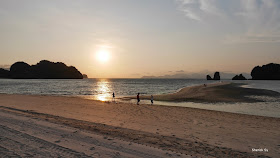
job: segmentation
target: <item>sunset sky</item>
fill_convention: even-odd
[[[93,78],[135,78],[144,76],[211,71],[219,71],[235,73],[250,72],[254,66],[266,64],[271,62],[280,63],[280,0],[274,0],[78,0],[0,0],[0,66],[5,67],[17,61],[24,61],[30,64],[34,64],[44,59],[56,62],[60,61],[74,66],[82,72]]]

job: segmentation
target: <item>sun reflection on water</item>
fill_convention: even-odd
[[[96,97],[97,100],[104,101],[109,101],[109,100],[111,97],[111,91],[109,83],[109,81],[105,79],[100,79],[97,83],[97,87],[98,95]]]

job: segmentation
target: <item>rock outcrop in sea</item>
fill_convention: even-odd
[[[0,68],[0,78],[9,78],[9,71],[2,68]]]
[[[2,72],[2,70],[0,70],[0,76],[6,76],[5,78],[20,79],[83,79],[83,75],[74,67],[72,66],[68,66],[61,62],[52,62],[45,60],[41,61],[35,65],[30,65],[24,62],[17,62],[13,64],[10,68],[10,71],[6,71],[8,70]],[[7,72],[8,72],[8,78],[7,76]]]
[[[231,79],[234,80],[248,80],[241,74],[235,76]]]
[[[206,76],[206,79],[209,80],[220,80],[220,73],[219,72],[215,72],[214,74],[214,78],[213,78],[209,75]]]
[[[209,75],[207,75],[206,78],[208,80],[213,80],[211,76]]]
[[[220,80],[220,73],[219,72],[215,72],[213,80]]]
[[[254,67],[252,71],[251,72],[252,80],[280,80],[280,64],[271,63],[266,65],[260,66],[258,66]]]

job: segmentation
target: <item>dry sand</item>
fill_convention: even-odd
[[[201,85],[189,87],[184,88],[179,91],[175,93],[171,94],[154,95],[154,100],[161,101],[181,101],[204,102],[257,102],[262,101],[255,98],[250,98],[247,96],[261,96],[280,97],[280,93],[273,91],[269,90],[250,88],[245,88],[240,86],[244,84],[242,84],[226,82],[222,82],[218,83],[209,84],[205,85]],[[128,97],[124,97],[124,99],[133,99],[136,97],[134,96],[130,96]],[[150,99],[150,96],[141,96],[141,99]]]
[[[28,117],[22,113],[16,113],[9,110],[2,110],[0,112],[0,157],[45,157],[68,157],[66,158],[75,157],[147,157],[153,158],[158,157],[164,157],[168,156],[173,157],[189,157],[191,156],[182,155],[173,152],[160,150],[161,149],[154,148],[131,142],[123,141],[109,136],[105,136],[68,126],[56,124],[51,122],[39,119],[35,117]]]
[[[52,130],[56,130],[60,124],[62,129],[71,128],[70,133],[75,130],[82,132],[89,132],[94,139],[96,134],[119,141],[138,143],[143,145],[134,146],[133,150],[142,152],[142,148],[147,146],[143,152],[158,156],[165,157],[173,157],[178,156],[173,152],[182,153],[183,155],[202,157],[252,157],[261,156],[278,157],[280,154],[280,118],[275,118],[265,117],[214,111],[191,108],[173,107],[162,106],[138,105],[122,103],[108,103],[72,97],[38,96],[21,95],[12,95],[0,94],[1,121],[1,129],[7,132],[14,130],[31,135],[27,137],[35,137],[51,143],[59,145],[77,153],[89,155],[95,152],[89,152],[88,148],[92,145],[91,138],[83,139],[69,138],[68,144],[58,144],[64,141],[62,136],[63,132],[56,135],[57,139],[51,139],[52,136],[39,137],[36,133],[41,133],[45,130],[36,129],[36,126],[32,126],[26,131],[24,130],[26,121],[19,117],[32,118],[33,123],[40,124],[39,121],[44,121],[45,124],[52,123],[49,127]],[[22,123],[17,123],[17,129],[13,128],[9,120],[2,122],[2,118],[6,118],[3,112],[7,113],[18,120],[22,120]],[[125,152],[128,146],[119,145],[124,149],[116,151],[122,156],[130,156],[134,154]],[[101,155],[106,153],[106,139],[96,139],[100,142],[105,143],[105,148],[97,152]],[[252,152],[252,148],[265,148],[269,150],[268,152]],[[20,150],[11,148],[8,150],[19,155]],[[0,151],[4,150],[6,144],[2,142],[0,146]],[[142,154],[135,154],[136,157],[149,157]],[[115,151],[112,151],[108,157],[114,155]],[[86,144],[84,150],[81,144]],[[116,142],[117,146],[122,143]],[[14,138],[16,140],[22,138]],[[155,147],[158,151],[154,151]],[[66,130],[66,135],[69,134]]]

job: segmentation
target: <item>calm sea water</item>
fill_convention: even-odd
[[[211,83],[214,81],[196,80],[172,79],[94,79],[72,80],[52,80],[44,79],[24,80],[2,79],[0,81],[0,93],[17,94],[29,94],[42,95],[75,96],[81,96],[95,99],[104,101],[111,99],[112,93],[115,92],[117,98],[118,97],[134,95],[140,93],[145,95],[150,94],[160,94],[174,92],[184,87],[206,83]]]
[[[112,94],[114,91],[117,97],[130,96],[139,93],[145,95],[170,93],[175,92],[185,87],[190,86],[216,82],[217,81],[210,81],[199,79],[94,79],[72,80],[50,80],[44,79],[24,80],[4,79],[0,79],[0,93],[11,94],[21,94],[44,95],[67,96],[75,96],[104,101],[108,101],[112,100]],[[177,102],[155,102],[155,105],[180,106],[187,107],[191,107],[214,110],[232,112],[265,116],[280,117],[280,99],[276,98],[263,98],[268,101],[261,103],[249,103],[227,104],[223,103],[211,104],[184,102],[179,103]],[[240,83],[247,83],[246,87],[268,89],[280,92],[280,81],[233,81]],[[149,101],[143,101],[142,99],[141,103],[149,104]],[[135,100],[131,100],[127,102],[135,103]]]

